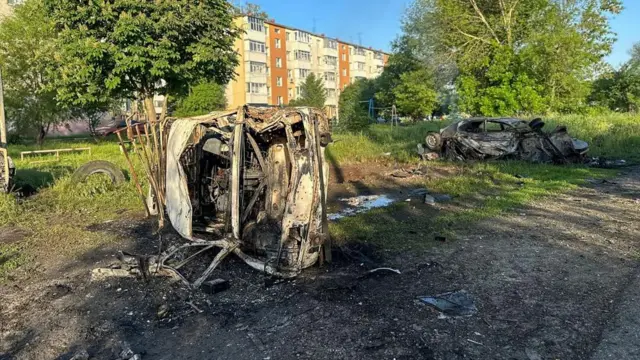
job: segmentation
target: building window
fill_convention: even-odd
[[[358,80],[362,80],[367,78],[360,76],[355,76],[355,80],[357,81]]]
[[[286,40],[289,41],[290,39],[290,32],[286,32]]]
[[[275,39],[275,48],[280,49],[281,47],[281,40],[279,39]]]
[[[325,61],[325,62],[327,65],[331,65],[333,66],[337,65],[337,57],[333,56],[328,56],[328,55],[324,57]]]
[[[329,39],[325,39],[324,42],[324,44],[325,48],[336,49],[337,49],[337,41]]]
[[[279,28],[275,28],[274,31],[277,35],[278,34],[280,33],[280,29]]]
[[[300,96],[301,92],[301,88],[299,87],[294,88],[296,89],[296,96]]]
[[[330,98],[335,98],[336,94],[336,90],[332,88],[328,88],[326,89],[327,97]]]
[[[325,72],[324,75],[324,80],[327,81],[335,81],[336,79],[336,74],[333,72]]]
[[[365,54],[365,49],[358,47],[356,48],[355,49],[355,55],[359,55],[364,56]]]
[[[294,36],[296,41],[302,42],[305,43],[309,43],[311,40],[311,35],[308,33],[301,31],[295,31]]]
[[[356,62],[356,64],[357,70],[362,71],[366,70],[365,69],[365,65],[367,65],[363,62]]]
[[[300,79],[304,79],[309,75],[310,71],[309,69],[298,69],[299,71],[299,77]]]
[[[293,98],[293,89],[289,89],[288,92],[288,96],[289,98]]]
[[[7,4],[13,6],[22,4],[26,1],[24,0],[7,0]]]
[[[276,84],[278,87],[282,87],[283,85],[283,81],[282,77],[277,77],[276,80]]]
[[[347,76],[347,69],[342,69],[342,76]]]
[[[265,43],[261,42],[254,41],[250,40],[249,43],[250,44],[250,48],[249,50],[253,52],[265,53],[266,51]]]
[[[266,84],[260,83],[254,83],[248,82],[247,85],[247,93],[258,94],[265,94],[266,92]]]
[[[346,61],[346,53],[342,53],[342,61]]]
[[[374,58],[378,60],[383,60],[383,54],[378,52],[377,51],[374,55]]]
[[[265,63],[257,62],[250,61],[250,73],[258,73],[262,74],[266,73],[266,65]]]
[[[164,105],[164,100],[155,100],[154,102],[154,106],[158,108],[162,108]]]
[[[264,21],[261,19],[255,17],[249,16],[248,19],[250,25],[250,29],[254,31],[263,32],[264,32]]]
[[[282,68],[282,59],[278,57],[277,56],[275,63],[276,68]]]
[[[277,99],[277,104],[279,105],[283,105],[284,103],[283,97],[282,96],[278,96]]]
[[[309,61],[311,60],[311,53],[308,51],[300,50],[296,50],[295,53],[295,58],[296,60]]]
[[[292,80],[293,76],[292,70],[290,68],[288,71],[288,78]]]

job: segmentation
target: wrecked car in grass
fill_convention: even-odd
[[[535,119],[529,122],[513,118],[471,118],[456,122],[436,132],[428,133],[425,139],[425,144],[418,145],[418,151],[423,158],[432,158],[441,156],[453,160],[513,159],[543,163],[557,163],[582,162],[589,148],[586,142],[572,138],[568,133],[566,127],[560,126],[549,132],[543,131],[544,123],[541,119]]]
[[[323,152],[331,139],[328,119],[319,109],[305,107],[289,108],[266,108],[245,106],[237,110],[184,119],[168,119],[165,124],[146,125],[143,136],[137,131],[140,145],[149,149],[138,149],[141,160],[147,161],[146,171],[151,187],[151,200],[146,204],[162,218],[165,213],[174,229],[188,242],[182,246],[167,249],[161,256],[152,259],[147,268],[165,269],[176,273],[186,261],[207,250],[218,250],[214,259],[202,275],[192,285],[199,286],[226,256],[233,253],[254,268],[276,276],[291,277],[320,260],[329,260],[330,254],[327,225],[326,202],[329,169]],[[196,249],[196,253],[178,254]]]

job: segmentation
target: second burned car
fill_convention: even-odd
[[[438,132],[432,132],[427,134],[424,145],[418,145],[418,150],[423,158],[443,157],[454,160],[516,159],[533,162],[550,163],[582,162],[589,147],[586,142],[570,137],[565,126],[559,126],[548,132],[543,130],[544,123],[540,118],[529,122],[513,118],[471,118],[456,122],[442,129]]]

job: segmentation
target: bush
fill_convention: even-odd
[[[375,93],[375,81],[367,79],[360,79],[345,88],[340,95],[339,104],[339,120],[335,130],[342,131],[360,131],[366,129],[369,125],[371,120],[367,112],[367,101],[373,98]]]

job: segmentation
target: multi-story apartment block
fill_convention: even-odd
[[[240,59],[236,72],[237,76],[227,87],[228,107],[233,108],[244,104],[267,105],[284,105],[301,96],[301,85],[309,74],[313,73],[323,81],[327,94],[325,109],[329,116],[336,116],[340,92],[348,85],[359,78],[374,78],[381,74],[389,54],[342,41],[338,39],[279,24],[271,20],[266,20],[251,16],[236,17],[236,23],[245,31],[241,38],[236,41],[236,46]]]

